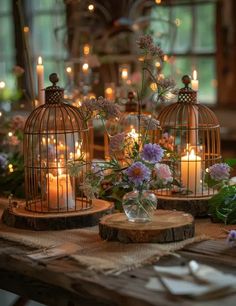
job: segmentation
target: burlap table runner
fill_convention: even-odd
[[[48,248],[60,246],[64,249],[64,255],[70,256],[80,264],[90,269],[105,273],[120,273],[145,264],[157,261],[160,257],[181,249],[185,246],[192,243],[214,238],[222,238],[226,237],[228,229],[235,228],[232,226],[225,226],[222,224],[212,224],[209,219],[201,219],[196,221],[196,233],[195,237],[181,242],[164,244],[124,244],[117,242],[112,242],[102,241],[98,234],[98,227],[58,231],[45,231],[41,232],[12,228],[0,223],[0,238],[9,240],[20,244],[37,248]],[[76,245],[77,251],[71,253],[71,248],[67,248],[68,243]]]

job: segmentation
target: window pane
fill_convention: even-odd
[[[183,87],[181,79],[183,75],[187,74],[191,74],[196,67],[198,74],[199,83],[198,100],[203,103],[210,104],[215,103],[216,99],[216,90],[215,69],[215,60],[213,56],[205,57],[192,58],[190,57],[178,56],[172,58],[172,65],[166,64],[163,71],[165,76],[170,76],[175,79],[179,88]]]
[[[200,5],[196,7],[196,13],[197,19],[196,30],[195,51],[198,52],[214,52],[215,50],[215,24],[216,20],[215,15],[216,17],[215,5],[213,4],[209,4],[205,5]]]
[[[171,51],[173,53],[178,53],[187,52],[191,50],[192,38],[192,20],[191,7],[189,6],[174,6],[172,10],[172,21],[173,19],[177,26],[177,32],[176,37],[173,48]]]
[[[30,4],[33,6],[33,10],[36,11],[40,10],[44,11],[51,10],[51,11],[57,9],[63,9],[64,7],[63,1],[57,0],[38,0],[34,1],[30,0],[35,3]]]

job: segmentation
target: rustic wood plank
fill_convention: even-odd
[[[77,262],[67,257],[50,261],[34,262],[22,255],[32,249],[28,247],[20,246],[15,243],[15,252],[13,243],[0,239],[0,286],[4,289],[12,291],[25,297],[33,299],[51,306],[74,306],[78,305],[89,306],[95,305],[100,306],[114,305],[121,306],[164,306],[184,305],[193,306],[202,306],[203,301],[196,301],[181,297],[174,297],[164,293],[153,292],[144,288],[150,276],[156,276],[152,266],[148,266],[128,272],[122,274],[118,276],[112,275],[105,275],[90,271],[78,265]],[[226,306],[233,306],[236,302],[236,295],[232,295],[221,299],[210,301],[205,301],[203,305]],[[178,263],[174,256],[161,258],[158,264],[163,265],[169,265]],[[191,254],[191,258],[196,259],[195,254],[198,255],[198,249],[207,248],[208,241],[201,246],[201,243],[194,245],[194,250]],[[216,250],[222,248],[222,242],[216,241],[211,241],[210,246],[215,245]],[[219,264],[217,267],[223,271],[230,268],[230,262],[226,265]],[[190,254],[191,245],[183,251]],[[218,263],[219,258],[217,257],[214,263]],[[230,254],[231,250],[225,250],[225,252]],[[211,258],[214,258],[212,253]]]
[[[188,214],[182,212],[162,210],[158,210],[154,215],[152,221],[144,223],[139,223],[129,222],[125,214],[119,213],[103,217],[99,223],[99,233],[102,239],[106,240],[117,241],[128,243],[132,242],[133,243],[159,243],[174,242],[183,240],[194,237],[194,220],[192,216]]]

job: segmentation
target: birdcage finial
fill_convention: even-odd
[[[185,103],[197,103],[197,92],[193,90],[189,86],[190,82],[191,84],[191,79],[189,75],[184,75],[182,78],[182,82],[184,85],[184,87],[179,90],[178,98],[178,102]]]
[[[64,89],[56,85],[59,80],[59,78],[57,74],[55,73],[53,73],[49,75],[49,79],[52,84],[52,85],[46,88],[45,91],[45,96],[46,104],[53,103],[59,103],[63,102],[64,94]]]
[[[52,86],[56,86],[56,82],[57,84],[59,82],[59,78],[57,74],[55,73],[53,73],[49,75],[49,78],[50,82],[54,85]]]

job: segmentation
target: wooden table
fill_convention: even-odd
[[[152,306],[150,305],[166,306],[179,305],[184,306],[207,305],[231,306],[236,305],[236,294],[227,297],[209,301],[198,301],[180,297],[175,297],[171,296],[166,293],[158,293],[145,289],[145,285],[150,277],[156,275],[151,265],[128,272],[123,273],[119,276],[99,274],[79,266],[77,262],[67,257],[62,258],[40,263],[32,261],[22,255],[32,250],[31,248],[0,239],[0,288],[11,291],[23,297],[26,297],[48,305],[59,306],[73,306],[77,305],[90,306],[94,305],[99,306],[111,305],[134,306]],[[184,259],[194,259],[200,262],[210,264],[223,271],[236,274],[236,248],[228,248],[223,240],[211,240],[193,244],[186,247],[179,252]],[[177,264],[177,259],[171,257],[163,257],[157,264],[164,265]],[[40,235],[40,231],[35,234]]]

